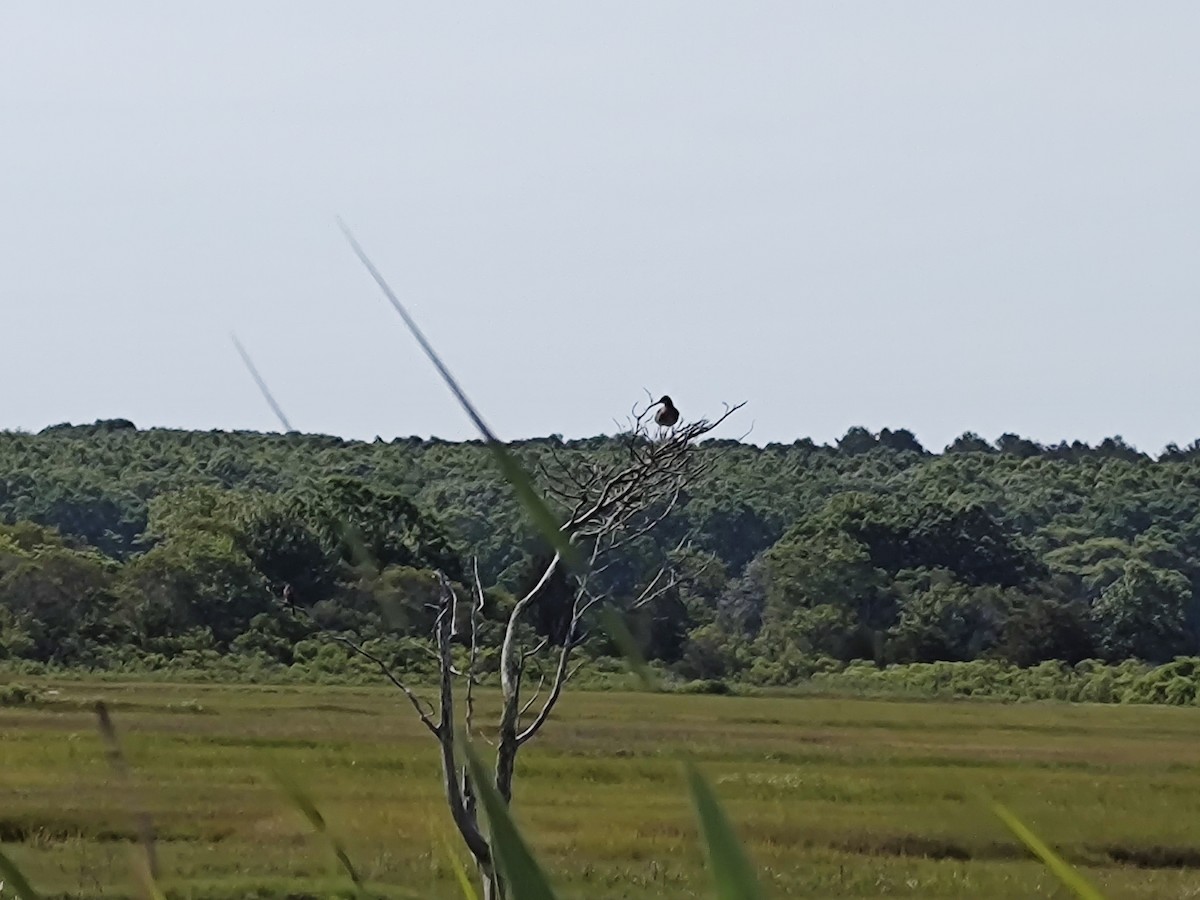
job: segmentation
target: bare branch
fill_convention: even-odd
[[[545,675],[544,673],[539,676],[538,683],[533,693],[529,699],[520,709],[520,715],[524,716],[527,711],[534,705],[545,683]]]
[[[616,550],[645,535],[662,523],[675,509],[683,487],[682,480],[676,486],[670,498],[661,513],[639,528],[609,543],[606,552]]]
[[[368,651],[360,645],[346,637],[334,634],[330,639],[342,644],[353,652],[374,663],[387,680],[404,693],[416,711],[422,722],[436,737],[438,733],[438,728],[433,722],[429,713],[422,708],[420,698],[395,675],[385,661]]]
[[[560,696],[567,679],[568,662],[574,645],[569,638],[578,622],[578,616],[573,616],[567,634],[560,652],[551,688],[546,700],[541,709],[531,724],[516,736],[516,741],[518,746],[522,745],[537,734],[549,717]]]
[[[425,701],[429,711],[422,707],[422,701],[392,670],[384,660],[367,650],[360,644],[346,636],[322,631],[318,634],[326,640],[340,644],[372,663],[376,666],[384,677],[396,687],[402,691],[413,707],[422,723],[437,737],[437,726],[432,722],[433,706]],[[288,608],[289,612],[302,615],[312,623],[312,615],[306,610],[293,606]]]
[[[486,868],[492,865],[491,848],[479,828],[473,812],[474,794],[468,777],[460,782],[455,755],[455,742],[453,688],[453,675],[451,671],[451,645],[450,616],[457,599],[450,583],[442,571],[437,571],[441,593],[441,607],[435,625],[435,633],[442,663],[440,682],[439,722],[435,732],[439,742],[443,772],[443,784],[453,821],[474,857]]]
[[[547,583],[560,562],[560,555],[556,552],[536,584],[515,605],[510,613],[502,646],[500,659],[502,692],[506,700],[517,692],[516,677],[521,664],[514,656],[517,626],[522,615]]]
[[[628,605],[630,610],[640,609],[652,603],[679,584],[678,574],[673,567],[665,566],[660,568],[653,578],[636,598]]]
[[[525,661],[535,656],[539,653],[546,647],[548,640],[543,637],[531,650],[523,651],[521,655],[522,665],[523,665]]]
[[[472,604],[470,623],[470,651],[467,675],[465,726],[468,735],[473,734],[474,706],[474,696],[473,689],[477,676],[476,672],[478,656],[478,621],[484,607],[484,594],[479,574],[478,563],[478,557],[474,557],[472,561],[474,584],[476,595]]]

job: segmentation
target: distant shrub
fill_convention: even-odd
[[[840,695],[920,698],[982,698],[1015,702],[1050,700],[1070,702],[1200,706],[1200,657],[1182,657],[1157,667],[1134,659],[1113,665],[1089,658],[1073,666],[1054,660],[1023,668],[993,660],[898,664],[881,667],[864,660],[844,664],[827,657],[795,656],[783,661],[757,660],[736,678],[681,679],[664,668],[651,665],[672,692],[716,695],[752,693],[759,689],[789,688]],[[116,653],[101,658],[95,666],[66,668],[17,660],[0,660],[0,670],[6,677],[22,679],[49,676],[62,679],[102,676],[180,682],[276,684],[376,684],[379,678],[373,665],[340,645],[304,640],[296,644],[295,662],[287,665],[263,653],[228,654],[210,650],[188,650],[173,658],[159,653]],[[416,683],[432,684],[435,677],[427,652],[419,640],[382,638],[367,642],[371,652]],[[582,690],[607,691],[640,690],[636,676],[620,669],[617,661],[604,657],[589,661],[572,683]],[[45,702],[46,696],[24,683],[15,682],[0,688],[0,706],[14,706]],[[493,683],[495,675],[487,675],[483,683]]]
[[[793,685],[810,679],[819,674],[841,672],[847,665],[833,657],[805,655],[790,648],[774,658],[758,657],[753,660],[745,673],[744,678],[748,683],[758,686],[784,686]]]
[[[168,704],[168,711],[175,712],[197,714],[203,714],[208,713],[208,709],[195,699],[189,699],[174,703]]]
[[[690,694],[717,695],[731,695],[736,693],[729,683],[721,679],[713,679],[699,679],[685,682],[674,688],[675,693]]]
[[[36,704],[43,700],[44,696],[40,690],[23,684],[15,683],[0,686],[0,706],[20,706]]]
[[[939,698],[988,698],[1014,701],[1047,700],[1101,703],[1132,703],[1181,706],[1200,705],[1200,658],[1182,657],[1156,667],[1133,659],[1112,666],[1097,660],[1085,660],[1074,666],[1051,660],[1024,669],[995,661],[916,663],[881,667],[856,661],[840,671],[814,672],[810,682],[813,686],[834,692],[873,695],[908,695]]]
[[[1170,705],[1196,705],[1200,694],[1200,659],[1187,657],[1178,659],[1148,671],[1125,688],[1122,702]]]

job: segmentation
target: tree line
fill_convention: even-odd
[[[1119,440],[1046,446],[1012,434],[991,442],[967,433],[940,453],[929,453],[909,431],[854,428],[830,447],[806,440],[763,447],[711,439],[701,445],[711,464],[658,529],[629,544],[604,573],[605,589],[619,597],[666,557],[682,577],[634,623],[650,658],[688,678],[726,678],[785,685],[858,659],[884,663],[987,660],[1027,667],[1048,660],[1165,661],[1200,650],[1200,448],[1171,446],[1154,459]],[[311,435],[139,430],[124,419],[0,435],[0,658],[97,667],[203,651],[286,666],[336,649],[313,647],[313,632],[353,634],[403,669],[426,665],[437,569],[465,584],[468,560],[477,560],[486,595],[483,625],[498,620],[544,561],[545,551],[480,443],[417,439],[363,442]],[[573,441],[551,437],[514,443],[511,448],[534,474],[551,459],[606,460],[630,450],[607,436]],[[529,626],[552,637],[562,618],[548,598]],[[281,608],[286,589],[302,616]]]

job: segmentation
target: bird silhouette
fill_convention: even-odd
[[[669,428],[675,425],[680,420],[680,414],[669,396],[665,395],[656,403],[660,408],[655,415],[655,422],[662,427]]]

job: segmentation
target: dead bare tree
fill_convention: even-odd
[[[445,795],[453,822],[473,858],[483,884],[485,900],[503,900],[506,892],[478,815],[475,788],[455,749],[459,734],[482,737],[495,747],[494,787],[506,804],[512,801],[516,760],[522,747],[541,732],[577,669],[576,651],[587,639],[584,622],[599,605],[610,604],[627,613],[647,607],[677,585],[679,577],[668,558],[631,593],[621,596],[606,588],[604,575],[631,543],[649,534],[670,516],[684,491],[706,472],[712,460],[697,443],[741,408],[739,403],[712,420],[700,420],[665,429],[654,424],[650,407],[633,409],[621,437],[620,450],[607,456],[552,449],[548,460],[538,466],[538,479],[546,496],[564,511],[562,530],[587,564],[569,572],[558,553],[538,568],[533,585],[513,604],[502,624],[499,660],[501,707],[492,729],[482,729],[476,721],[475,690],[480,682],[480,645],[485,596],[476,563],[473,567],[472,597],[462,604],[451,581],[439,571],[439,599],[433,634],[440,683],[436,703],[423,699],[384,661],[347,636],[334,638],[378,667],[385,678],[402,691],[440,748]],[[553,635],[539,636],[528,621],[534,605],[548,595],[552,582],[570,586]],[[462,688],[461,724],[456,719],[456,689]],[[466,650],[455,653],[455,640],[464,641]]]

